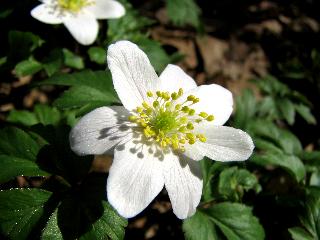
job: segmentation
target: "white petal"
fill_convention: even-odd
[[[202,188],[203,183],[202,178],[200,167],[198,162],[193,161],[186,158],[179,158],[175,155],[172,154],[171,157],[166,157],[163,163],[164,167],[163,172],[165,180],[165,187],[168,192],[169,196],[173,209],[173,211],[178,218],[184,219],[194,214],[199,203],[201,198]]]
[[[124,107],[116,106],[111,107],[104,107],[98,108],[87,114],[83,117],[79,121],[72,130],[69,137],[71,149],[76,153],[80,155],[96,154],[97,155],[106,153],[109,149],[113,147],[125,138],[131,137],[131,133],[130,124],[132,123],[127,122],[128,116],[128,111]]]
[[[182,87],[185,92],[197,87],[197,85],[193,79],[188,75],[178,66],[171,64],[169,64],[161,74],[159,78],[160,78],[160,87],[162,91],[176,92]]]
[[[95,4],[90,5],[87,7],[87,11],[88,10],[94,14],[97,19],[101,19],[118,18],[122,17],[125,13],[125,9],[119,2],[112,0],[95,0]]]
[[[131,110],[141,105],[143,101],[149,102],[147,95],[147,91],[154,91],[158,90],[159,80],[146,54],[136,45],[128,41],[120,41],[109,46],[107,56],[108,65],[112,74],[114,87],[123,105],[129,110]]]
[[[31,10],[31,16],[40,21],[49,24],[61,24],[62,22],[61,16],[60,18],[59,16],[59,11],[54,11],[52,7],[46,4],[40,4]]]
[[[161,161],[156,151],[151,152],[153,147],[136,143],[137,140],[132,140],[120,145],[115,148],[114,160],[110,170],[107,182],[107,192],[108,200],[113,207],[117,210],[120,215],[126,218],[133,217],[138,214],[149,205],[152,200],[157,196],[164,186],[164,181],[162,173]]]
[[[182,97],[186,98],[189,95],[194,95],[200,99],[200,102],[192,106],[196,111],[198,113],[203,111],[209,114],[213,114],[215,118],[213,122],[214,125],[223,125],[229,118],[232,112],[233,108],[233,102],[232,93],[228,90],[219,85],[215,84],[205,85],[200,86],[195,89],[188,92]]]
[[[205,156],[205,154],[200,150],[199,150],[198,146],[198,142],[194,143],[196,144],[190,145],[187,143],[186,142],[185,149],[185,150],[182,155],[184,155],[189,158],[196,161],[202,160]]]
[[[73,15],[69,15],[62,20],[64,24],[71,34],[80,44],[85,45],[89,45],[93,43],[97,37],[98,33],[98,23],[93,14],[87,11],[82,11]]]
[[[248,159],[251,155],[253,151],[254,147],[253,141],[249,135],[245,132],[241,130],[230,127],[222,126],[217,126],[206,124],[196,130],[198,132],[204,134],[208,140],[204,143],[200,142],[197,145],[198,150],[208,157],[214,160],[221,161],[243,161]]]

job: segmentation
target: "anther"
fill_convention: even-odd
[[[214,120],[214,116],[213,115],[209,115],[206,119],[208,121],[213,121]]]

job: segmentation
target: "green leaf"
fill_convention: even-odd
[[[136,39],[142,36],[146,36],[146,34],[141,32],[144,29],[151,25],[154,21],[150,19],[143,16],[127,2],[124,5],[126,9],[126,13],[123,17],[116,19],[112,19],[108,20],[108,35],[107,33],[109,43],[115,42],[115,41],[124,39],[131,40]]]
[[[0,130],[0,163],[2,167],[0,173],[0,182],[5,182],[17,176],[23,175],[28,176],[45,176],[49,174],[40,168],[37,162],[39,152],[42,146],[40,143],[35,141],[33,137],[21,130],[16,128],[5,128]]]
[[[299,115],[310,124],[316,124],[316,120],[312,113],[311,114],[310,108],[303,104],[297,104],[294,106]]]
[[[42,146],[27,133],[20,129],[12,127],[8,127],[0,130],[0,154],[16,157],[32,161],[35,161],[40,150]]]
[[[299,156],[304,162],[305,160],[305,164],[310,165],[312,165],[318,167],[320,166],[320,151],[310,151],[312,152],[307,151],[303,151]]]
[[[11,110],[7,118],[7,121],[21,124],[25,126],[31,126],[40,123],[44,125],[48,125],[52,124],[53,125],[58,124],[61,118],[61,115],[59,111],[55,108],[50,107],[46,105],[39,104],[34,107],[34,112],[31,112],[23,110]]]
[[[88,51],[89,57],[91,61],[102,65],[105,64],[106,64],[106,52],[103,48],[99,47],[90,47]]]
[[[0,160],[1,168],[3,169],[0,173],[0,182],[5,182],[10,180],[17,176],[22,176],[20,175],[29,176],[46,176],[49,174],[48,173],[40,169],[38,165],[34,162],[26,159],[16,157],[5,155],[0,155]]]
[[[246,89],[242,94],[242,95],[237,97],[236,100],[236,109],[234,117],[234,126],[235,126],[242,129],[246,129],[248,121],[251,119],[255,116],[256,110],[256,100],[253,91]]]
[[[60,203],[58,207],[51,216],[42,234],[42,239],[102,239],[106,239],[119,240],[124,238],[124,228],[127,224],[127,220],[119,216],[105,200],[105,188],[106,174],[92,174],[87,177],[74,194],[66,196]]]
[[[0,60],[0,67],[6,63],[8,58],[5,56],[6,57],[1,57]]]
[[[300,227],[294,227],[289,229],[289,233],[290,233],[293,240],[314,240],[314,239],[307,231]]]
[[[108,105],[115,103],[120,103],[114,90],[111,75],[109,72],[99,71],[95,72],[89,71],[83,71],[83,72],[71,74],[64,74],[53,76],[47,80],[42,82],[41,84],[52,85],[56,85],[73,86],[68,90],[59,98],[55,100],[54,105],[60,108],[76,108],[83,107],[86,105],[97,107],[101,106]]]
[[[277,109],[275,100],[273,97],[269,96],[268,96],[264,98],[258,103],[258,108],[257,106],[258,111],[258,115],[262,117],[263,117],[267,116],[268,118],[272,120],[272,119],[279,118]]]
[[[290,100],[286,99],[282,99],[277,101],[277,104],[279,107],[283,117],[288,123],[288,124],[292,125],[294,123],[295,119],[295,109],[294,105]]]
[[[255,164],[263,166],[272,165],[283,168],[285,170],[289,172],[298,182],[302,180],[304,180],[303,179],[305,175],[305,168],[301,160],[297,157],[292,155],[288,155],[284,153],[274,152],[268,152],[260,154],[255,154],[252,156],[250,161],[254,162]]]
[[[10,31],[8,35],[9,48],[11,51],[9,52],[11,60],[12,58],[13,62],[15,62],[28,58],[32,52],[43,44],[44,42],[40,37],[30,32],[12,31]]]
[[[34,111],[36,117],[39,123],[41,123],[44,125],[48,125],[52,124],[53,125],[58,124],[59,120],[61,119],[61,115],[59,111],[55,108],[50,107],[46,105],[41,105],[39,104],[35,106]]]
[[[10,189],[12,190],[0,191],[0,222],[1,232],[7,237],[13,240],[27,239],[32,230],[34,229],[48,209],[45,208],[45,205],[48,201],[51,196],[51,193],[47,191],[38,189]]]
[[[217,204],[210,208],[205,211],[209,216],[212,221],[217,225],[226,237],[230,240],[255,240],[264,239],[265,236],[264,231],[257,218],[252,215],[252,209],[242,204],[225,202],[223,203]]]
[[[264,230],[255,216],[253,216],[251,208],[239,203],[233,203],[225,202],[214,205],[207,209],[198,210],[196,214],[190,218],[184,221],[183,228],[185,232],[185,236],[190,240],[224,239],[218,236],[216,230],[218,227],[225,237],[229,240],[257,240],[264,239],[265,235]]]
[[[64,58],[64,62],[66,66],[76,69],[80,69],[79,70],[84,68],[84,64],[83,59],[79,56],[78,56],[69,50],[65,48],[63,50]]]
[[[61,49],[54,49],[49,53],[48,57],[44,58],[42,64],[48,76],[52,76],[55,73],[62,67],[64,58],[63,53]]]
[[[251,123],[248,129],[251,133],[257,137],[259,137],[272,142],[277,146],[281,148],[285,153],[290,154],[298,154],[302,151],[302,147],[300,142],[298,138],[290,132],[284,129],[282,129],[278,127],[272,122],[265,120],[257,120],[255,121],[251,121]]]
[[[162,72],[166,66],[170,63],[170,58],[158,42],[155,41],[147,38],[140,38],[135,41],[134,42],[140,46],[142,50],[146,53],[152,64],[157,72]]]
[[[52,214],[49,219],[45,228],[43,229],[41,239],[44,240],[63,240],[63,236],[59,228],[58,223],[58,207]]]
[[[305,240],[314,239],[319,239],[320,237],[320,192],[318,189],[314,189],[316,190],[313,190],[308,193],[306,202],[304,204],[304,213],[299,216],[300,221],[303,228],[299,227],[290,228],[289,231],[294,240],[307,239]]]
[[[216,227],[213,221],[211,221],[209,217],[204,213],[200,212],[202,211],[197,211],[193,216],[184,220],[183,225],[183,229],[185,236],[186,240],[212,240],[219,239],[216,232]]]
[[[43,67],[41,63],[37,61],[32,58],[27,59],[29,60],[25,60],[23,61],[18,63],[15,67],[15,72],[18,77],[20,77],[28,75],[32,75],[40,71]]]
[[[184,24],[189,24],[195,27],[198,27],[200,23],[199,16],[201,12],[200,8],[198,6],[194,0],[187,0],[183,1],[177,0],[169,0],[165,3],[167,3],[167,10],[169,18],[171,19],[173,23],[179,26],[186,25]]]
[[[235,167],[228,168],[224,170],[220,173],[219,180],[218,190],[220,194],[224,196],[226,199],[234,201],[238,201],[242,199],[244,192],[245,191],[249,191],[250,189],[254,189],[258,190],[259,188],[258,182],[256,177],[248,171],[244,169],[238,169],[235,165]]]
[[[73,108],[77,108],[82,107],[87,104],[93,104],[97,107],[98,106],[103,106],[110,105],[115,102],[116,102],[116,100],[113,95],[109,94],[106,94],[96,89],[89,87],[84,86],[80,86],[78,87],[73,87],[66,91],[64,93],[61,97],[54,101],[54,106],[55,106],[62,109]]]
[[[12,109],[14,110],[11,110],[6,120],[9,122],[22,124],[22,125],[26,126],[30,126],[34,125],[38,123],[38,120],[33,112],[31,112],[24,110],[18,110]]]

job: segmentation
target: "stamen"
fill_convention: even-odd
[[[141,106],[136,108],[133,114],[129,117],[129,121],[136,123],[143,128],[143,133],[146,138],[151,139],[158,143],[160,147],[164,148],[171,147],[175,150],[185,151],[184,145],[187,143],[191,145],[197,141],[206,142],[206,137],[202,134],[198,134],[193,132],[195,128],[195,124],[199,124],[203,121],[213,121],[215,117],[204,112],[197,113],[198,118],[193,117],[195,114],[195,110],[190,106],[200,101],[195,95],[189,95],[184,102],[176,103],[176,102],[183,94],[183,90],[181,87],[178,92],[168,93],[170,92],[157,91],[154,93],[150,91],[147,92],[147,96],[153,99],[151,106],[147,102],[143,102]]]

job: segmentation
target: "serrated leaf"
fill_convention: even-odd
[[[35,106],[34,111],[35,115],[38,120],[38,122],[44,125],[50,125],[50,124],[54,125],[58,123],[61,117],[61,115],[59,111],[55,108],[50,107],[46,105],[41,105],[39,104]]]
[[[220,173],[219,179],[218,190],[220,194],[229,200],[236,201],[237,201],[241,200],[244,193],[244,191],[248,191],[251,189],[258,189],[258,182],[256,177],[248,171],[244,169],[239,169],[236,167],[232,167],[224,170]]]
[[[11,110],[7,118],[7,121],[21,124],[27,126],[31,126],[40,123],[44,125],[48,125],[52,124],[53,125],[57,124],[60,120],[61,119],[61,115],[59,111],[55,108],[47,106],[48,105],[37,104],[35,107],[33,112],[31,112],[23,110]]]
[[[215,225],[206,214],[201,212],[202,211],[197,211],[193,216],[184,220],[183,225],[183,229],[185,236],[186,240],[217,240],[219,239],[216,232],[216,227]]]
[[[251,161],[255,163],[256,164],[263,166],[272,165],[280,167],[284,169],[290,173],[298,182],[302,180],[304,178],[305,174],[305,168],[301,160],[297,157],[292,155],[288,155],[284,153],[272,152],[267,152],[265,153],[259,154],[255,154],[251,157]]]
[[[45,205],[48,201],[52,193],[44,190],[36,189],[12,189],[10,190],[0,191],[0,224],[2,233],[9,238],[13,240],[27,239],[28,235],[30,234],[39,222],[41,218],[48,210],[48,205],[45,210]]]
[[[63,108],[76,108],[83,107],[87,104],[89,105],[100,106],[107,105],[113,103],[120,103],[113,87],[112,80],[110,72],[100,71],[95,72],[89,71],[83,71],[83,72],[71,74],[65,74],[53,76],[47,80],[42,82],[41,84],[48,85],[56,85],[73,86],[68,90],[59,98],[54,102],[54,105]]]
[[[300,227],[294,227],[289,229],[289,233],[290,233],[293,240],[314,240],[314,239],[307,231]]]
[[[100,47],[90,47],[88,51],[89,57],[92,62],[95,62],[102,65],[102,64],[106,64],[106,50]]]
[[[9,122],[22,124],[22,125],[26,126],[30,126],[34,125],[38,123],[38,121],[34,113],[24,110],[18,110],[12,109],[14,110],[11,110],[6,120]]]
[[[84,68],[84,63],[83,58],[75,54],[69,50],[65,48],[63,50],[64,58],[64,62],[66,66],[76,69],[80,69],[79,70]]]
[[[242,94],[242,95],[237,97],[236,100],[236,109],[234,117],[234,126],[242,129],[246,129],[248,121],[253,118],[256,112],[256,100],[252,91],[250,90],[245,90]]]
[[[304,229],[300,227],[290,228],[289,231],[294,240],[311,239],[319,239],[320,237],[320,192],[317,188],[308,193],[306,202],[304,204],[304,213],[299,216],[300,221],[302,226]]]
[[[43,69],[43,67],[41,63],[37,61],[32,58],[29,59],[21,62],[20,62],[16,65],[14,70],[15,70],[16,75],[19,77],[30,75],[32,75],[38,72]]]
[[[9,56],[12,61],[15,62],[28,58],[33,51],[37,48],[41,46],[44,42],[40,37],[30,32],[14,31],[10,31],[8,35],[8,40],[10,47],[8,48],[12,51],[9,52]]]
[[[316,120],[312,113],[311,114],[310,108],[303,104],[297,104],[294,106],[297,112],[303,119],[307,121],[307,123],[312,124],[316,124]]]
[[[158,42],[155,41],[147,38],[140,38],[135,41],[135,42],[147,55],[150,60],[151,63],[157,72],[162,72],[165,68],[170,62],[170,58]]]
[[[57,211],[58,213],[58,207],[52,214],[49,219],[47,223],[45,228],[43,229],[41,237],[42,240],[63,240],[63,236],[59,228],[58,223],[58,216]]]
[[[20,175],[33,176],[45,176],[49,174],[41,169],[38,163],[36,163],[38,156],[40,150],[43,145],[39,142],[36,142],[33,137],[25,132],[17,128],[5,128],[0,130],[0,163],[2,167],[0,173],[0,182],[4,182],[10,180],[15,177]]]
[[[186,237],[191,240],[223,239],[221,236],[216,237],[217,232],[213,230],[212,231],[213,227],[218,228],[228,240],[260,240],[264,239],[265,235],[263,227],[260,224],[257,218],[253,216],[251,208],[250,208],[243,204],[235,203],[224,202],[222,203],[216,204],[211,207],[207,209],[197,210],[201,213],[196,213],[195,215],[185,221],[183,228],[185,232]],[[197,224],[198,228],[191,227],[190,223]],[[208,226],[208,229],[204,229],[205,226]],[[208,236],[213,238],[205,238]]]
[[[5,182],[10,180],[17,176],[22,176],[20,175],[29,176],[46,176],[49,174],[48,173],[38,168],[40,167],[34,162],[23,158],[21,158],[5,155],[0,155],[0,162],[2,170],[1,172],[0,170],[0,182]]]
[[[122,4],[124,5],[126,9],[126,13],[123,17],[116,19],[110,19],[108,22],[108,39],[109,43],[124,39],[131,40],[135,39],[138,37],[145,36],[145,33],[141,33],[141,30],[151,25],[154,21],[149,18],[147,18],[143,16],[126,1],[126,2]]]
[[[8,127],[0,130],[0,154],[17,157],[19,158],[26,159],[31,161],[35,161],[37,159],[37,155],[42,146],[37,142],[28,134],[22,130],[17,128],[12,127]]]
[[[124,228],[127,224],[127,220],[119,216],[105,200],[105,190],[106,174],[90,174],[83,182],[75,193],[64,198],[50,218],[42,234],[42,239],[51,239],[54,237],[57,239],[106,239],[119,240],[124,238]]]
[[[288,123],[290,125],[292,125],[295,121],[295,109],[294,105],[290,100],[286,99],[281,99],[277,101],[277,104],[279,107],[283,117]]]
[[[51,76],[59,70],[62,66],[64,57],[61,49],[53,49],[46,58],[43,59],[42,64],[48,76]]]
[[[169,18],[171,19],[173,23],[179,26],[187,24],[189,24],[195,27],[198,27],[200,23],[199,16],[201,12],[200,8],[198,6],[194,0],[187,0],[183,1],[177,0],[169,0],[165,3],[167,3],[167,10]]]
[[[91,105],[92,103],[96,106],[103,106],[110,105],[118,100],[113,96],[113,95],[105,93],[93,88],[84,86],[75,86],[64,92],[62,96],[55,100],[53,104],[57,107],[62,109],[73,108],[77,108],[85,106],[87,104]]]
[[[302,147],[300,142],[298,138],[290,132],[284,129],[282,129],[278,127],[272,122],[264,120],[257,120],[255,121],[251,121],[251,123],[248,129],[251,133],[257,137],[259,137],[270,141],[274,143],[284,151],[285,153],[290,154],[298,154],[302,151]]]
[[[84,71],[71,74],[65,74],[55,75],[40,83],[42,85],[50,85],[73,86],[85,86],[100,90],[103,92],[110,93],[115,96],[116,96],[115,89],[114,91],[113,84],[111,74],[109,71],[94,71],[86,70]]]

